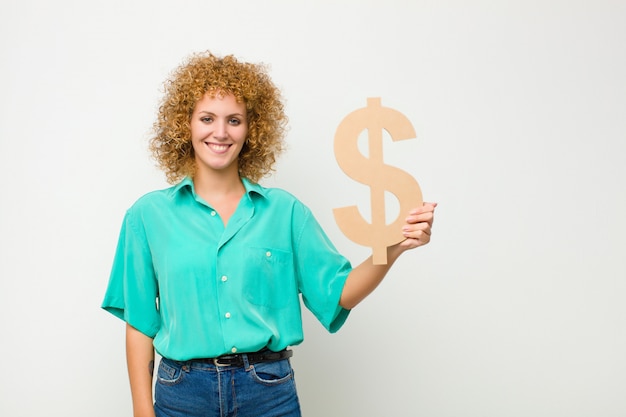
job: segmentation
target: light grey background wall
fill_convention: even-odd
[[[306,313],[306,343],[295,348],[295,367],[305,416],[552,417],[626,416],[626,163],[626,24],[625,1],[315,1],[70,1],[23,0],[0,3],[0,175],[3,180],[0,210],[0,416],[130,416],[130,401],[124,359],[123,324],[99,309],[124,210],[143,193],[167,185],[148,157],[146,141],[165,76],[191,52],[205,50],[270,64],[272,76],[284,93],[290,118],[289,149],[265,185],[285,187],[310,206],[337,246],[356,263],[369,253],[342,236],[332,217],[332,208],[356,203],[367,213],[368,189],[345,176],[335,162],[332,147],[333,133],[344,115],[365,105],[366,97],[382,97],[383,104],[403,112],[416,126],[418,140],[386,144],[386,162],[411,173],[420,183],[426,200],[440,202],[432,244],[402,257],[377,292],[355,310],[342,332],[330,336]]]

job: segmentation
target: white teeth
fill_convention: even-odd
[[[220,144],[216,144],[208,143],[207,145],[212,149],[218,152],[221,152],[226,151],[229,147],[229,145]]]

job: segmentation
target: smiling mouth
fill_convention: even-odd
[[[223,153],[227,151],[231,145],[229,144],[223,144],[209,143],[205,143],[208,148],[217,153]]]

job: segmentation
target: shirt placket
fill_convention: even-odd
[[[231,217],[222,235],[216,250],[216,275],[218,294],[217,307],[221,325],[225,352],[236,353],[240,350],[234,337],[238,333],[231,328],[236,328],[236,323],[239,319],[237,311],[231,301],[233,298],[231,287],[234,283],[233,281],[244,278],[233,274],[233,263],[237,260],[230,257],[223,259],[225,250],[227,245],[234,245],[238,234],[244,226],[252,217],[254,212],[254,208],[251,199],[247,193],[242,197],[242,201],[235,212]]]

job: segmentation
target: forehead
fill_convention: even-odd
[[[231,91],[215,87],[211,87],[203,94],[202,98],[209,96],[209,97],[214,98],[222,98],[226,96],[231,96],[235,98],[237,102],[245,103],[244,99],[241,95],[236,92]]]
[[[208,109],[213,109],[223,111],[228,111],[245,112],[246,106],[242,100],[238,100],[232,93],[220,91],[207,91],[202,97],[201,99],[196,102],[194,110],[200,111]]]

